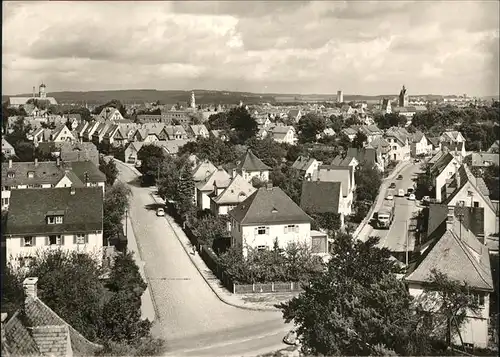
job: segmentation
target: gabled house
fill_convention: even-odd
[[[302,112],[298,109],[293,109],[288,112],[287,116],[289,120],[295,123],[298,123],[302,116]]]
[[[440,151],[441,149],[441,142],[439,137],[429,137],[427,138],[430,145],[432,145],[432,152],[435,153]]]
[[[143,142],[131,141],[133,142],[130,142],[125,150],[125,162],[130,163],[135,163],[137,159],[137,155],[140,150],[144,144]]]
[[[376,138],[371,141],[366,147],[367,148],[373,148],[376,150],[379,164],[378,167],[380,171],[384,171],[384,170],[387,165],[388,164],[390,155],[391,147],[390,143],[385,139],[383,137],[381,138]]]
[[[79,142],[71,143],[67,142],[62,144],[59,149],[61,161],[65,162],[82,161],[89,161],[93,163],[96,167],[99,167],[99,153],[96,147],[93,143],[87,142],[77,143]]]
[[[430,171],[431,177],[433,181],[435,190],[435,197],[437,202],[441,202],[442,198],[442,189],[445,185],[447,180],[451,179],[452,177],[457,171],[460,165],[458,161],[454,156],[449,153],[441,154],[437,161],[431,166]]]
[[[23,307],[10,316],[5,313],[1,313],[2,356],[8,357],[16,356],[93,356],[100,352],[104,347],[88,340],[46,305],[38,296],[38,277],[28,277],[23,281],[24,301]]]
[[[332,161],[330,164],[332,166],[352,166],[355,170],[358,165],[359,165],[359,161],[354,156],[346,155],[337,155]]]
[[[342,205],[344,209],[345,214],[348,215],[352,213],[352,205],[354,198],[354,193],[356,188],[354,172],[354,168],[351,166],[325,166],[319,166],[318,170],[314,172],[310,181],[339,182],[341,182],[343,200]]]
[[[168,138],[168,140],[185,140],[189,137],[188,136],[183,126],[181,125],[166,125],[165,128]]]
[[[236,162],[236,166],[233,176],[237,173],[241,175],[245,179],[250,183],[254,177],[262,181],[269,181],[269,173],[270,167],[264,164],[249,148],[246,153]]]
[[[225,134],[223,130],[212,130],[211,129],[210,134],[216,138],[218,138],[222,140],[223,141],[227,141],[228,139],[227,135]]]
[[[421,155],[427,155],[431,153],[432,151],[432,144],[429,143],[425,135],[425,134],[420,131],[417,131],[411,135],[411,139],[410,148],[411,156],[414,157]]]
[[[385,135],[385,139],[389,142],[391,149],[389,153],[389,159],[392,161],[404,161],[410,159],[410,146],[409,133],[405,130],[401,128],[392,127],[386,131]]]
[[[3,137],[2,138],[2,153],[6,159],[14,156],[16,155],[14,147]]]
[[[106,121],[124,120],[122,119],[124,119],[119,110],[113,107],[104,107],[99,115],[99,117]]]
[[[203,181],[216,171],[217,171],[217,167],[214,165],[208,160],[203,160],[197,164],[193,170],[193,180],[195,184]]]
[[[369,166],[375,167],[382,172],[384,171],[384,161],[381,153],[373,147],[368,146],[364,148],[348,148],[347,155],[340,161],[340,157],[336,157],[332,163],[332,166],[352,166],[355,168],[361,164],[371,165]],[[352,161],[353,157],[356,161],[354,162]]]
[[[180,148],[185,145],[191,140],[189,139],[177,139],[177,140],[155,141],[152,143],[155,145],[162,147],[167,155],[177,155],[179,151]]]
[[[31,133],[29,134],[28,139],[33,141],[36,146],[37,143],[46,142],[50,142],[52,137],[52,130],[45,128],[39,127],[41,128],[36,129]]]
[[[188,126],[189,130],[189,134],[193,137],[196,138],[200,137],[207,138],[209,137],[209,132],[205,125],[203,124],[199,125],[190,125]]]
[[[115,124],[111,125],[108,130],[103,137],[103,143],[117,147],[123,146],[128,142],[128,138],[124,131],[119,125]]]
[[[92,138],[92,142],[97,145],[101,143],[103,140],[105,133],[114,125],[110,122],[106,122],[104,123],[100,123],[100,124],[93,133]]]
[[[77,140],[76,139],[68,128],[65,124],[61,124],[51,131],[51,141],[56,142],[73,141]]]
[[[231,176],[221,167],[220,167],[210,175],[204,180],[200,182],[196,185],[196,201],[197,205],[200,210],[210,209],[211,205],[210,203],[211,201],[210,196],[215,190],[222,189],[226,188],[229,184],[231,180]]]
[[[480,153],[473,152],[471,155],[471,166],[473,167],[477,167],[482,168],[494,165],[499,165],[499,160],[500,156],[499,154],[483,152],[478,152]]]
[[[215,186],[211,196],[210,209],[215,216],[223,215],[227,215],[229,211],[235,208],[240,203],[253,194],[257,190],[250,183],[237,174],[236,176],[232,178],[226,188]]]
[[[442,188],[441,192],[442,202],[449,206],[480,207],[484,208],[484,234],[486,237],[499,232],[496,217],[496,210],[489,197],[489,191],[483,179],[474,177],[466,165],[461,165],[456,172],[446,183]]]
[[[499,152],[500,141],[498,140],[496,140],[490,147],[487,152],[490,153],[494,153],[498,154]]]
[[[276,126],[274,127],[273,127],[268,130],[268,134],[270,135],[273,140],[279,143],[285,143],[291,145],[295,145],[298,140],[295,129],[293,126]]]
[[[11,201],[3,234],[6,241],[6,252],[8,258],[14,266],[22,267],[25,262],[39,250],[59,248],[94,254],[98,260],[101,256],[103,244],[103,192],[101,188],[95,187],[64,187],[60,188],[24,190],[12,190],[11,195]]]
[[[342,186],[341,182],[309,181],[303,181],[301,194],[300,207],[309,214],[334,213],[340,214],[341,226],[344,226],[344,217],[346,213],[343,206]]]
[[[354,140],[358,132],[357,129],[351,128],[353,127],[349,127],[342,130],[342,134],[346,136],[350,141]]]
[[[440,139],[441,142],[456,143],[465,143],[466,139],[464,137],[459,131],[451,130],[447,130],[441,134]]]
[[[83,140],[88,142],[92,141],[93,135],[96,130],[101,124],[101,122],[96,120],[91,122],[90,122],[88,126],[84,129],[83,134]]]
[[[244,257],[248,256],[249,249],[270,250],[276,244],[281,248],[285,248],[291,243],[301,244],[312,248],[315,253],[324,254],[328,253],[327,235],[315,235],[320,242],[313,242],[310,228],[311,218],[289,197],[278,187],[269,184],[257,190],[249,197],[228,213],[231,220],[231,245],[241,247]]]
[[[292,169],[300,171],[304,176],[304,178],[310,177],[312,176],[314,171],[318,169],[318,168],[321,163],[318,161],[316,159],[304,156],[299,156],[292,165]]]
[[[410,294],[416,298],[423,297],[424,288],[432,289],[431,272],[435,270],[444,274],[451,280],[461,283],[466,283],[481,308],[478,314],[467,310],[467,318],[458,335],[457,331],[453,331],[453,342],[457,344],[463,343],[481,348],[487,348],[489,339],[488,327],[489,319],[489,303],[490,295],[494,290],[488,248],[479,241],[476,236],[456,219],[454,212],[454,207],[449,207],[449,212],[441,230],[437,232],[435,238],[427,249],[420,257],[414,267],[410,270],[405,278]],[[421,300],[425,308],[432,312],[438,307],[440,302],[435,294],[426,300]]]
[[[75,139],[79,140],[83,140],[83,134],[85,130],[89,125],[89,122],[85,121],[81,121],[74,130],[74,131],[76,134]]]
[[[367,143],[371,143],[374,139],[379,139],[383,137],[384,132],[375,125],[363,125],[358,128],[358,132],[361,132],[366,135],[367,139]]]
[[[453,155],[461,162],[462,162],[463,158],[465,158],[467,154],[465,148],[465,142],[448,142],[445,141],[441,142],[441,150],[445,150],[449,152]]]

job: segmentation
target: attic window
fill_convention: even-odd
[[[7,176],[9,177],[7,178],[14,178],[15,175],[14,172],[9,172]]]
[[[273,213],[277,213],[279,211],[277,209],[273,207],[274,208],[270,211]]]
[[[27,176],[29,177],[27,178],[34,178],[34,173],[35,172],[32,171],[28,172]]]

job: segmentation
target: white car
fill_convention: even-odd
[[[408,197],[408,200],[415,201],[415,199],[416,199],[414,194],[410,194]]]
[[[165,212],[163,207],[162,209],[161,207],[156,210],[156,215],[159,216],[165,216]]]
[[[398,192],[398,196],[400,197],[404,197],[405,195],[405,193],[403,189],[399,189]]]
[[[427,202],[430,201],[430,196],[424,196],[422,199],[423,202]]]
[[[393,195],[388,195],[386,198],[386,200],[393,200],[394,199]]]

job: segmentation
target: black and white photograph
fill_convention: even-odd
[[[499,328],[500,72],[500,0],[371,0],[83,1],[7,1],[2,2],[1,350],[1,356],[79,357],[96,356],[250,357],[371,356],[497,356]]]

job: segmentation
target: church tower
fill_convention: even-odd
[[[45,84],[42,83],[39,87],[39,97],[42,98],[46,98],[46,88]]]
[[[195,95],[193,90],[191,93],[190,106],[192,109],[196,109]]]
[[[408,96],[406,93],[407,91],[404,85],[403,86],[400,92],[399,97],[399,104],[398,102],[399,107],[407,107],[408,105]]]

